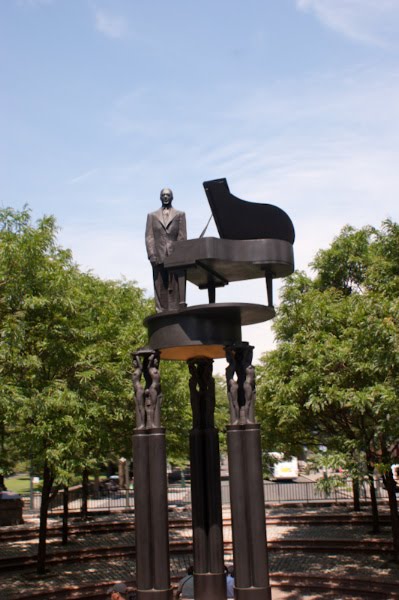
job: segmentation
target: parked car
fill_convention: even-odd
[[[111,475],[110,477],[106,479],[103,483],[105,490],[109,491],[114,492],[119,490],[119,476],[117,475]]]
[[[183,477],[185,481],[190,481],[191,479],[191,473],[190,468],[186,468],[182,470],[181,469],[173,468],[168,474],[168,483],[179,483],[183,481]]]

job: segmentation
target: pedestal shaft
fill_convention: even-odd
[[[224,571],[223,527],[222,518],[220,474],[220,458],[218,432],[214,426],[215,384],[212,374],[212,360],[203,357],[189,361],[190,379],[190,398],[193,411],[193,428],[190,433],[190,449],[193,537],[194,569],[194,588],[195,600],[226,600],[226,585]]]
[[[195,429],[190,432],[190,452],[191,474],[193,541],[194,565],[194,587],[196,600],[225,600],[226,594],[224,567],[220,475],[220,459],[218,437],[218,431],[214,428]]]
[[[172,597],[172,591],[170,585],[169,560],[167,487],[165,431],[162,427],[145,430],[135,430],[133,438],[134,460],[136,548],[136,568],[137,596],[138,600],[168,599]]]
[[[230,490],[232,521],[236,597],[242,600],[271,600],[271,595],[268,576],[268,570],[263,481],[261,458],[260,431],[259,425],[227,426],[227,435],[230,481]]]

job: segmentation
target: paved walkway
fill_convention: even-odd
[[[87,561],[79,563],[66,563],[49,567],[48,575],[39,578],[32,570],[0,576],[0,600],[14,600],[24,593],[60,587],[73,584],[77,585],[102,582],[130,581],[136,577],[132,559],[116,557],[110,559]],[[386,555],[372,554],[363,555],[342,551],[338,554],[325,552],[302,552],[287,550],[270,553],[270,573],[298,573],[318,575],[324,574],[338,578],[346,576],[370,578],[374,580],[399,581],[399,567],[390,561],[390,557]],[[288,540],[302,538],[318,540],[368,540],[373,539],[390,540],[390,528],[386,526],[382,527],[382,533],[377,536],[370,532],[370,525],[301,525],[287,524],[281,525],[271,524],[267,527],[268,541],[283,539]],[[98,547],[124,545],[133,545],[135,534],[131,531],[126,533],[120,532],[108,534],[73,536],[68,546],[69,550],[85,547]],[[22,542],[12,542],[0,545],[0,557],[7,557],[19,555],[35,555],[37,550],[37,540],[27,540]],[[171,559],[171,576],[181,576],[192,560],[192,555],[181,555]],[[314,596],[274,591],[273,600],[288,599],[315,600],[321,598],[342,599],[327,594]],[[292,508],[286,509],[280,507],[267,509],[269,515],[314,513],[317,509]],[[96,516],[96,521],[118,520],[131,521],[131,515],[115,514],[105,517]],[[323,507],[318,509],[318,514],[342,513],[349,510],[342,507]],[[64,550],[58,538],[49,538],[48,552]],[[187,530],[170,529],[171,539],[180,539],[191,535]],[[224,527],[224,540],[231,541],[231,527]],[[225,555],[226,562],[232,562],[232,555]]]

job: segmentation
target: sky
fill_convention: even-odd
[[[287,212],[295,225],[295,268],[306,270],[318,249],[327,247],[345,224],[379,226],[385,218],[399,219],[399,36],[399,0],[245,0],[146,0],[0,0],[0,203],[19,209],[27,203],[35,219],[52,213],[58,222],[60,244],[71,249],[76,263],[103,278],[134,280],[152,296],[152,274],[143,243],[146,215],[160,206],[159,193],[164,186],[173,189],[175,207],[186,212],[189,238],[198,237],[211,214],[201,182],[225,176],[233,194],[245,200],[275,204]],[[217,301],[267,303],[263,280],[231,284],[217,293]],[[274,346],[270,323],[244,328],[244,339],[255,346],[255,359]],[[188,284],[188,304],[207,303],[207,295]],[[224,361],[216,361],[216,371],[224,369]],[[211,223],[207,235],[218,235]]]

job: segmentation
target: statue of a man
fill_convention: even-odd
[[[168,272],[164,265],[164,259],[172,253],[174,242],[188,239],[187,238],[185,213],[172,207],[173,193],[169,188],[165,188],[160,191],[161,208],[147,216],[147,220],[145,237],[147,253],[153,269],[154,289],[157,313],[167,310],[177,310],[184,301],[180,296],[177,275]]]

